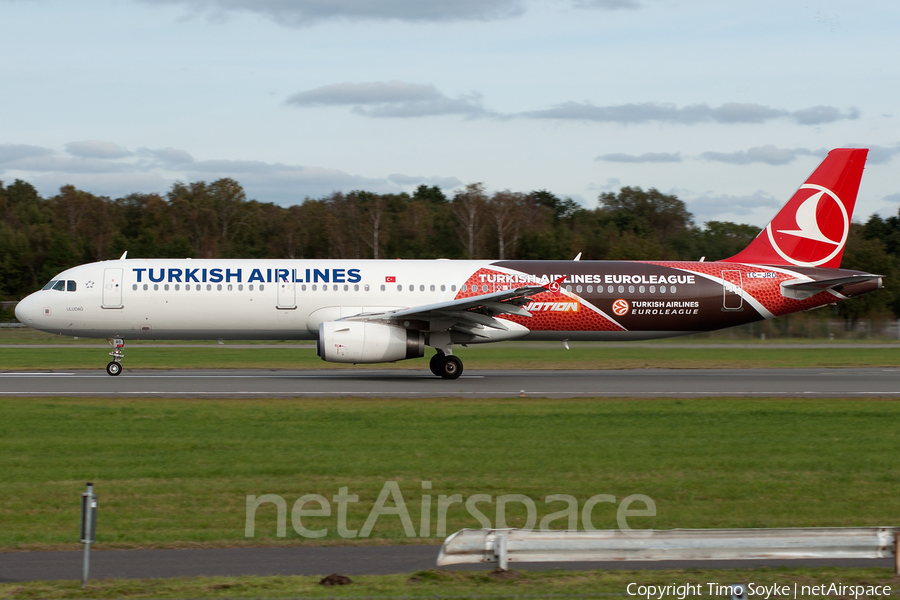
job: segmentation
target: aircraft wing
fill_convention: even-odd
[[[377,313],[364,313],[347,317],[340,320],[413,321],[428,321],[430,330],[445,330],[451,328],[480,337],[490,337],[483,333],[484,327],[502,330],[509,329],[504,323],[494,318],[498,315],[507,314],[529,317],[532,315],[522,307],[530,301],[530,296],[546,291],[549,286],[525,286],[510,290],[502,291],[437,303]]]
[[[881,280],[883,275],[863,274],[830,279],[818,280],[792,280],[781,283],[782,295],[797,299],[804,299],[816,294],[827,291],[840,292],[837,288],[860,283],[876,280]]]

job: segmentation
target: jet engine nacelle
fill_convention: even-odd
[[[319,324],[319,337],[317,343],[317,355],[327,362],[360,363],[368,363],[391,362],[406,359],[424,357],[424,333],[386,324],[361,321],[328,321]]]

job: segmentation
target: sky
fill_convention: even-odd
[[[411,192],[420,184],[436,185],[448,192],[481,181],[489,192],[546,190],[594,208],[599,194],[627,186],[652,187],[683,199],[697,221],[726,220],[764,226],[832,147],[871,148],[854,218],[897,215],[900,204],[900,112],[895,108],[900,95],[900,4],[894,2],[645,0],[0,0],[0,181],[26,180],[48,197],[65,184],[113,198],[136,192],[165,193],[174,182],[235,178],[255,200],[290,205],[338,191]]]

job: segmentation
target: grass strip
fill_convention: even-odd
[[[798,598],[849,597],[845,594],[816,594],[808,587],[835,584],[849,586],[888,586],[895,596],[900,580],[890,569],[870,568],[781,568],[775,569],[721,570],[601,571],[448,571],[430,570],[404,575],[370,576],[353,576],[349,584],[337,586],[320,585],[321,577],[199,577],[195,578],[93,581],[84,589],[75,581],[34,582],[15,584],[0,584],[0,598],[19,600],[39,598],[57,599],[156,598],[367,598],[516,598],[553,597],[641,597],[628,595],[628,585],[634,583],[631,592],[637,592],[637,586],[676,586],[665,598],[728,597],[719,587],[742,583],[756,591],[758,586],[787,586],[792,593],[796,584]],[[677,586],[692,584],[690,591],[699,593],[677,594]],[[865,590],[857,597],[886,599],[884,595],[866,594]]]
[[[900,506],[900,427],[900,400],[710,399],[685,400],[543,399],[427,400],[367,399],[174,400],[160,399],[2,398],[0,410],[0,549],[76,549],[81,491],[85,481],[93,481],[100,501],[98,548],[440,543],[436,511],[439,496],[487,494],[491,498],[478,506],[492,525],[499,525],[497,496],[522,493],[535,501],[538,520],[566,505],[544,501],[549,494],[571,494],[580,509],[595,494],[611,494],[616,502],[601,502],[592,509],[592,524],[598,528],[617,528],[617,505],[630,494],[644,494],[656,501],[656,516],[631,518],[631,527],[689,528],[894,525]],[[292,526],[291,507],[304,494],[318,494],[331,501],[343,486],[360,501],[348,504],[347,527],[359,532],[387,481],[396,481],[416,530],[411,538],[397,515],[381,515],[368,536],[348,538],[337,533],[336,503],[330,516],[303,517],[304,527],[328,530],[323,538],[302,537]],[[286,535],[279,536],[275,504],[258,507],[253,537],[245,537],[247,495],[277,494],[287,502]],[[479,520],[460,502],[447,510],[446,532],[479,525]],[[506,525],[519,528],[526,523],[526,506],[513,501],[506,512]],[[420,527],[424,495],[433,504],[427,536]],[[567,528],[567,519],[559,519],[552,528]]]
[[[842,367],[895,367],[900,365],[900,347],[868,348],[723,348],[605,347],[601,344],[575,345],[568,351],[561,346],[498,345],[454,349],[454,353],[464,361],[467,370],[488,369],[537,369],[548,370],[571,369],[708,368],[819,368]],[[319,359],[312,348],[231,348],[226,345],[200,348],[168,347],[145,347],[130,344],[126,349],[126,369],[202,369],[211,368],[300,369],[359,369],[359,366],[327,363]],[[106,348],[33,348],[23,346],[15,348],[0,348],[0,370],[29,371],[45,370],[102,369],[109,360]],[[366,365],[363,368],[428,370],[429,352],[426,358],[384,364]]]

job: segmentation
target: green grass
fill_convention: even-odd
[[[76,548],[79,498],[85,481],[93,481],[100,499],[98,547],[164,547],[360,543],[439,543],[433,518],[430,538],[407,538],[398,516],[381,516],[368,539],[342,540],[336,532],[336,517],[305,517],[306,527],[329,529],[320,541],[300,537],[290,526],[290,507],[303,494],[320,494],[329,499],[345,486],[360,499],[349,507],[348,527],[359,530],[386,480],[398,481],[414,524],[418,527],[422,494],[438,495],[525,494],[536,501],[540,518],[565,506],[542,501],[549,494],[573,494],[580,504],[595,494],[613,494],[618,502],[630,494],[646,494],[656,502],[657,516],[631,518],[632,527],[675,528],[894,525],[900,513],[900,401],[719,399],[685,400],[407,400],[331,399],[223,400],[3,399],[0,407],[0,549]],[[274,504],[258,508],[255,538],[244,537],[246,495],[281,494],[288,506],[287,537],[277,537]],[[447,532],[479,524],[459,503],[449,510]],[[595,527],[616,527],[616,505],[602,502],[593,510]],[[512,504],[508,525],[523,526],[525,510]],[[480,504],[494,525],[496,504]],[[423,493],[421,481],[432,481],[432,490]]]
[[[568,351],[559,344],[499,344],[454,349],[454,353],[462,358],[467,369],[629,369],[650,367],[661,368],[754,368],[803,367],[812,368],[835,367],[894,367],[900,365],[900,345],[877,348],[844,347],[836,348],[695,348],[656,346],[652,347],[573,343]],[[202,348],[168,347],[152,347],[130,344],[125,347],[126,356],[124,364],[127,369],[232,368],[285,369],[361,368],[356,366],[327,363],[319,359],[312,348],[283,347],[238,348],[214,345]],[[22,346],[14,348],[0,348],[0,370],[102,369],[109,360],[107,348],[37,348]],[[428,370],[429,351],[426,358],[402,361],[395,364],[365,365],[365,368]]]
[[[32,582],[20,584],[0,584],[0,598],[18,599],[145,598],[251,598],[268,597],[317,598],[330,597],[405,598],[533,597],[537,594],[551,594],[555,597],[627,596],[628,584],[664,586],[668,585],[699,584],[702,597],[710,597],[708,583],[724,585],[742,583],[757,586],[774,584],[792,586],[809,586],[835,583],[844,585],[889,586],[895,594],[900,580],[890,569],[791,568],[787,569],[652,571],[556,571],[462,572],[429,570],[406,575],[352,577],[352,583],[341,586],[319,585],[320,577],[227,577],[92,581],[83,591],[78,582]],[[823,597],[806,594],[799,598]],[[679,597],[669,593],[668,598]],[[863,594],[860,598],[874,597]]]

